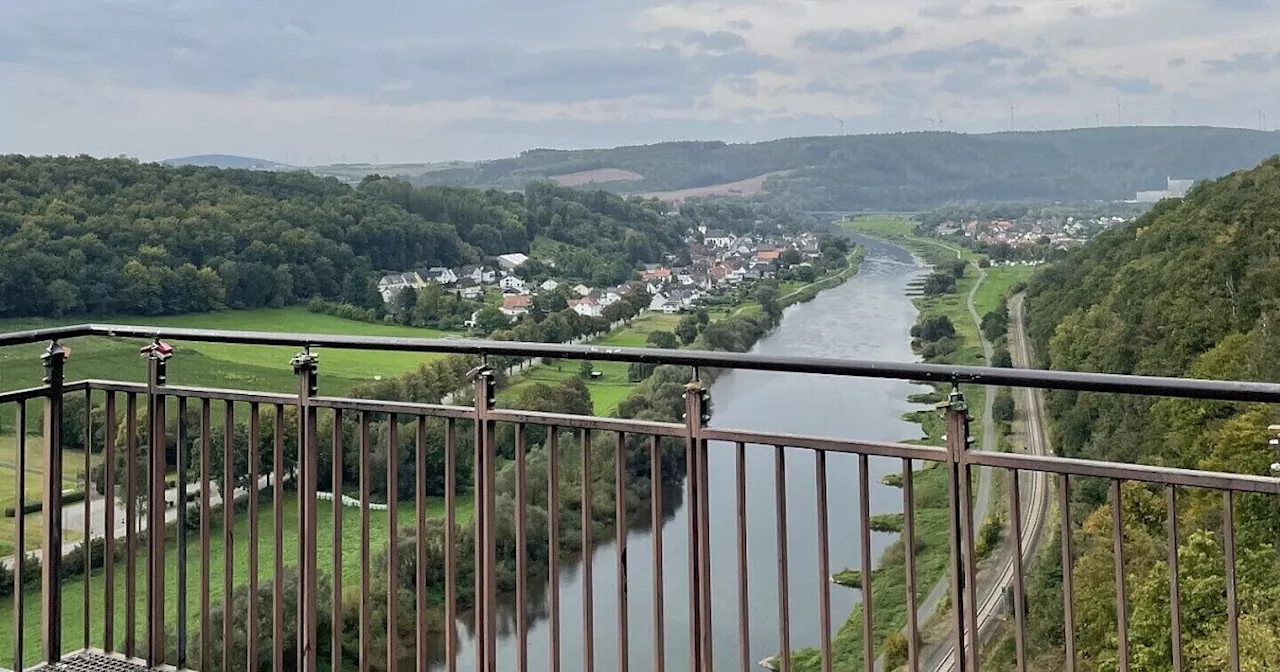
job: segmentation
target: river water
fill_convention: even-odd
[[[919,389],[907,382],[732,370],[717,379],[711,391],[714,412],[711,426],[846,438],[894,441],[919,435],[919,427],[899,418],[913,407],[905,398]],[[858,276],[811,301],[788,308],[781,325],[753,350],[763,354],[917,362],[909,346],[909,332],[917,313],[904,291],[908,282],[925,271],[905,249],[868,239],[858,239],[868,250]],[[857,602],[857,592],[832,584],[819,575],[814,460],[810,450],[786,450],[787,524],[792,649],[819,646],[821,627],[829,627],[833,637]],[[779,652],[774,449],[749,445],[746,464],[748,562],[751,664]],[[709,446],[709,507],[712,565],[713,655],[718,669],[739,669],[734,447],[725,443]],[[665,496],[674,506],[661,530],[663,546],[666,669],[686,669],[689,664],[688,512],[676,493]],[[643,529],[628,536],[629,669],[654,670],[652,531]],[[830,571],[860,567],[856,456],[831,454],[827,459]],[[594,578],[594,650],[597,669],[618,669],[616,547],[612,542],[597,546],[591,556]],[[583,670],[582,567],[572,565],[558,576],[561,614],[561,670]],[[528,635],[530,670],[551,670],[546,595],[549,585],[531,590],[532,624]],[[882,474],[901,471],[900,461],[871,458],[871,514],[901,512],[901,490],[879,484]],[[515,669],[514,614],[504,613],[499,622],[499,669]],[[459,623],[458,670],[474,670],[475,650],[469,624]],[[822,624],[818,607],[820,590],[830,591],[832,623]],[[895,540],[896,535],[872,533],[873,559]]]

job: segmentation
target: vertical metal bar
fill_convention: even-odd
[[[908,649],[908,672],[919,672],[919,629],[917,609],[917,588],[914,507],[914,472],[912,460],[905,458],[902,462],[903,503],[903,539],[905,554],[906,602]]]
[[[618,432],[615,455],[615,494],[616,512],[615,517],[617,574],[618,641],[619,670],[629,670],[629,664],[627,556],[627,511],[625,433]]]
[[[817,450],[814,455],[816,504],[818,523],[817,535],[818,547],[818,586],[819,596],[821,668],[824,672],[830,672],[832,668],[831,634],[830,630],[831,616],[829,583],[831,574],[829,563],[829,530],[826,455],[825,451]]]
[[[104,575],[105,589],[104,596],[103,635],[104,649],[109,652],[116,652],[115,625],[115,613],[116,519],[116,464],[117,458],[115,445],[117,438],[116,392],[107,391],[105,405],[104,486],[103,499],[105,537],[104,550]],[[20,405],[20,412],[25,424],[25,405]]]
[[[298,654],[299,668],[307,672],[316,672],[319,629],[317,602],[319,560],[317,516],[318,506],[317,408],[310,402],[318,391],[317,369],[318,359],[307,347],[292,358],[290,363],[298,380],[299,433],[297,470],[298,478],[299,514],[299,605]],[[393,612],[388,616],[394,620]]]
[[[591,672],[594,668],[593,576],[591,559],[592,553],[593,500],[591,479],[592,475],[590,448],[590,431],[584,428],[581,432],[581,491],[582,559],[583,583],[583,663],[585,672]]]
[[[968,463],[962,463],[960,467],[961,484],[962,544],[965,577],[964,581],[965,599],[968,607],[965,613],[969,640],[966,652],[969,659],[969,670],[975,672],[979,671],[981,640],[978,624],[977,580],[975,534],[980,521],[975,521],[973,513],[973,469]]]
[[[484,403],[482,393],[477,386],[477,395],[474,403],[477,417],[473,426],[474,434],[473,449],[473,517],[474,539],[473,564],[474,569],[473,610],[473,633],[475,640],[476,672],[485,672],[487,651],[485,632],[485,618],[486,610],[483,605],[485,590],[485,524],[484,487],[485,483],[484,470],[484,423],[479,418],[480,406]]]
[[[1225,582],[1226,580],[1228,627],[1228,646],[1230,669],[1234,672],[1240,671],[1236,567],[1236,550],[1234,500],[1234,491],[1227,490],[1223,494],[1224,520]]]
[[[1115,572],[1115,594],[1117,633],[1117,658],[1120,672],[1125,672],[1129,669],[1127,643],[1127,602],[1125,586],[1125,574],[1123,542],[1123,519],[1121,485],[1120,480],[1113,480],[1111,487],[1112,531]]]
[[[91,580],[93,560],[93,542],[91,508],[92,493],[91,478],[91,451],[93,437],[92,414],[92,389],[86,389],[85,394],[83,476],[84,490],[82,535],[83,533],[83,611],[83,633],[82,648],[87,649],[91,646]]]
[[[166,486],[165,477],[167,469],[166,453],[167,435],[166,428],[167,402],[163,390],[165,379],[165,362],[154,351],[148,362],[149,374],[147,398],[149,431],[148,462],[147,543],[148,550],[147,569],[147,639],[147,660],[149,666],[155,667],[164,664],[165,642],[165,550]]]
[[[527,579],[526,484],[526,426],[520,422],[516,427],[515,467],[516,473],[516,501],[515,505],[516,529],[516,668],[519,672],[528,672]],[[551,576],[552,581],[557,579]]]
[[[17,413],[15,443],[17,454],[15,510],[16,532],[13,593],[14,625],[14,649],[13,670],[25,670],[24,633],[24,569],[27,559],[25,545],[26,528],[24,510],[26,503],[25,495],[26,485],[26,450],[27,410],[25,401],[21,401],[16,404]]]
[[[45,382],[49,387],[44,409],[44,445],[43,544],[41,561],[42,571],[42,626],[45,663],[53,664],[60,660],[62,651],[62,502],[63,456],[62,434],[64,365],[66,360],[67,350],[54,341],[42,357],[45,367]]]
[[[750,639],[748,575],[747,552],[747,496],[745,462],[745,444],[739,441],[736,445],[735,474],[735,496],[737,533],[736,538],[737,546],[738,610],[739,668],[741,672],[750,672],[753,664],[750,657]]]
[[[363,672],[370,668],[371,623],[369,598],[370,582],[370,523],[368,503],[370,494],[369,455],[371,449],[370,428],[370,417],[368,412],[361,412],[360,421],[359,476],[360,506],[360,597],[359,620],[359,669]]]
[[[235,429],[234,402],[226,401],[224,409],[224,434],[222,487],[219,494],[222,500],[223,552],[224,567],[223,573],[222,660],[222,671],[232,670],[231,645],[233,630],[234,546],[235,470]]]
[[[188,574],[186,545],[188,540],[186,517],[187,509],[187,488],[190,457],[187,448],[189,437],[187,396],[178,396],[177,443],[176,457],[177,465],[177,486],[176,495],[177,517],[177,628],[177,668],[186,669],[187,657]],[[104,501],[108,507],[112,506],[112,500],[108,498]]]
[[[699,560],[698,565],[700,572],[699,586],[701,593],[699,601],[701,621],[700,628],[701,642],[699,648],[701,655],[701,669],[705,672],[710,672],[714,666],[712,613],[709,488],[708,442],[699,438],[696,442],[697,446],[697,464],[699,472],[698,484],[701,491],[697,501],[697,519],[699,530]],[[702,396],[704,407],[707,393],[704,388]],[[705,417],[700,417],[698,423],[700,429]]]
[[[653,576],[653,636],[655,657],[654,672],[665,672],[665,638],[663,608],[664,581],[663,572],[662,486],[662,459],[661,440],[657,435],[650,437],[651,532],[652,536]]]
[[[211,565],[210,550],[211,522],[210,491],[212,483],[212,432],[211,401],[206,398],[201,400],[201,456],[200,497],[200,574],[201,578],[200,595],[201,606],[200,611],[200,636],[201,670],[212,670],[210,625],[211,608],[210,593],[210,586]]]
[[[1025,672],[1026,668],[1025,615],[1026,609],[1023,570],[1023,559],[1022,538],[1023,534],[1020,487],[1020,475],[1017,469],[1010,469],[1008,473],[1010,498],[1009,503],[1013,549],[1013,579],[1015,623],[1015,650],[1017,670]]]
[[[285,407],[280,404],[275,405],[273,461],[273,514],[274,554],[272,607],[273,613],[273,670],[280,672],[284,671],[284,594],[283,590],[284,572],[284,484],[285,463],[284,459],[285,445],[284,437]]]
[[[333,495],[332,508],[333,549],[331,579],[333,587],[331,598],[331,664],[332,672],[342,672],[342,643],[345,630],[342,617],[342,583],[343,561],[342,552],[343,530],[343,498],[344,470],[342,452],[343,435],[342,418],[342,411],[336,408],[333,413],[331,487]]]
[[[258,403],[251,403],[249,407],[248,486],[247,492],[249,525],[248,536],[247,650],[246,655],[247,669],[251,672],[257,672],[259,662],[258,639],[259,531],[258,519],[260,476],[259,472],[260,452],[260,411]]]
[[[872,568],[870,520],[869,471],[867,454],[858,454],[860,531],[862,619],[864,648],[863,655],[863,670],[874,670],[875,651],[873,627],[872,600]],[[829,629],[828,621],[823,624]]]
[[[428,652],[426,644],[428,622],[426,611],[427,576],[426,569],[427,556],[426,533],[427,452],[428,448],[427,418],[423,416],[417,419],[416,446],[416,485],[415,489],[416,509],[416,574],[415,578],[416,592],[416,661],[418,670],[426,670],[428,666]],[[334,672],[340,672],[335,668]]]
[[[777,566],[779,626],[779,634],[781,647],[779,672],[791,672],[791,655],[789,617],[789,579],[787,541],[787,507],[785,469],[785,447],[775,445],[775,495],[777,550]]]
[[[138,517],[137,506],[137,474],[139,458],[138,451],[137,398],[136,393],[128,393],[126,399],[126,499],[125,503],[126,517],[125,638],[124,654],[131,658],[136,656],[136,613],[137,609],[136,580],[138,573],[136,563],[136,530]]]
[[[1177,491],[1175,486],[1166,487],[1167,501],[1168,557],[1169,576],[1171,632],[1172,672],[1179,672],[1183,669],[1181,623],[1181,599],[1179,577],[1179,563],[1178,550],[1179,544],[1177,498]]]
[[[559,466],[558,427],[553,426],[547,427],[548,435],[548,562],[550,616],[550,626],[549,630],[550,646],[549,670],[560,670],[560,592],[558,576],[558,538],[560,513],[558,492],[559,484],[558,472]]]
[[[1061,542],[1064,618],[1065,672],[1076,672],[1076,656],[1073,575],[1073,541],[1071,528],[1069,478],[1068,474],[1060,474],[1058,479],[1059,509],[1061,524],[1060,538]]]
[[[456,672],[457,667],[456,634],[456,621],[457,617],[455,540],[456,530],[456,427],[454,418],[447,418],[445,426],[445,501],[446,516],[445,539],[445,603],[446,613],[445,636],[446,663],[448,672]]]
[[[386,462],[387,509],[388,529],[387,554],[387,610],[386,639],[387,670],[394,670],[398,659],[397,615],[398,603],[398,589],[400,584],[398,550],[397,516],[398,506],[398,417],[394,414],[388,414],[388,444]]]
[[[967,668],[965,629],[964,551],[962,534],[963,510],[969,507],[969,501],[962,502],[961,466],[967,439],[967,412],[963,396],[957,389],[951,393],[945,416],[946,425],[949,518],[948,533],[950,544],[949,568],[950,572],[951,624],[953,635],[953,652],[954,669],[958,672],[965,672]]]
[[[701,481],[701,461],[698,454],[700,445],[699,437],[703,411],[702,402],[702,385],[696,380],[685,386],[685,419],[688,430],[686,441],[686,478],[687,486],[686,509],[688,513],[688,536],[690,608],[690,669],[694,672],[700,671],[704,663],[702,630],[703,620],[702,600],[703,592],[701,588],[702,574],[700,563],[702,551],[700,540],[701,520],[701,509],[700,501],[704,493]]]

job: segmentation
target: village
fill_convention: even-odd
[[[760,280],[775,278],[781,269],[806,269],[796,274],[811,281],[819,275],[811,262],[821,256],[818,234],[810,232],[795,234],[735,234],[703,226],[687,235],[688,255],[669,255],[663,264],[645,264],[632,281],[605,287],[593,287],[561,277],[536,277],[524,270],[531,257],[523,253],[501,254],[486,264],[426,268],[385,275],[378,281],[377,290],[389,306],[404,289],[420,290],[432,283],[463,299],[496,304],[513,323],[530,312],[536,296],[554,292],[567,297],[568,308],[585,317],[603,317],[606,308],[642,287],[650,296],[647,310],[667,314],[688,312],[732,290]],[[554,259],[538,259],[538,267],[555,269]],[[479,311],[475,312],[465,326],[474,328]]]
[[[1078,218],[1069,216],[1060,218],[1025,218],[1016,220],[1006,219],[989,220],[943,221],[936,227],[936,234],[941,237],[960,236],[992,246],[1007,246],[1013,248],[1045,245],[1060,249],[1083,244],[1099,232],[1126,222],[1123,216],[1102,216],[1091,218]]]

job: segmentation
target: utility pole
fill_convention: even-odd
[[[1123,126],[1123,108],[1122,103],[1118,97],[1116,102],[1117,110],[1117,114],[1118,126]]]
[[[1014,105],[1010,104],[1010,131],[1016,131],[1016,109]]]

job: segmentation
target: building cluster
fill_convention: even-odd
[[[1162,190],[1142,191],[1136,192],[1135,199],[1131,202],[1140,203],[1155,203],[1168,198],[1181,198],[1186,196],[1195,183],[1194,179],[1183,179],[1167,178],[1166,189]]]
[[[1003,245],[1015,248],[1044,244],[1059,248],[1064,248],[1085,242],[1098,232],[1125,222],[1125,218],[1117,216],[1102,216],[1090,218],[1068,217],[1058,218],[1035,218],[988,220],[946,221],[938,225],[936,232],[939,236],[962,236],[990,245]]]
[[[746,282],[775,277],[782,265],[782,256],[788,250],[796,250],[801,266],[820,256],[818,236],[812,233],[794,235],[736,235],[702,227],[687,238],[689,264],[673,263],[683,255],[670,255],[665,264],[647,264],[636,278],[650,295],[649,310],[670,314],[692,310],[699,301]],[[502,293],[501,312],[514,320],[530,311],[535,296],[541,293],[558,292],[568,294],[568,307],[583,316],[596,317],[603,315],[604,308],[639,290],[631,282],[601,289],[554,278],[536,284],[527,282],[515,272],[530,259],[524,253],[511,253],[496,257],[496,267],[484,265],[466,265],[454,268],[440,266],[382,276],[377,288],[385,303],[391,303],[403,289],[420,289],[434,283],[465,299],[480,300],[488,289]]]

